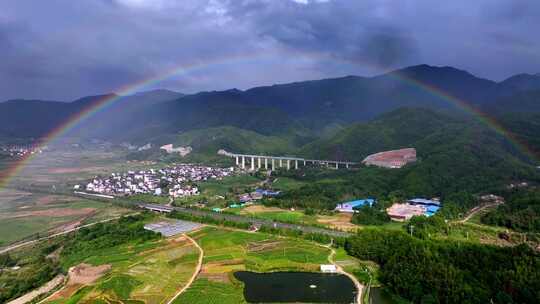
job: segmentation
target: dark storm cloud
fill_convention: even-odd
[[[245,88],[257,85],[354,74],[371,74],[411,64],[453,65],[483,77],[499,79],[521,72],[535,73],[540,71],[540,48],[536,29],[540,27],[540,0],[518,1],[494,0],[437,2],[425,0],[388,1],[384,0],[188,0],[51,0],[45,1],[5,0],[0,3],[0,100],[12,98],[36,98],[69,100],[85,95],[106,93],[134,82],[160,75],[176,67],[188,68],[176,76],[153,85],[188,92],[236,87]]]

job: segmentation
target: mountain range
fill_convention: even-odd
[[[350,76],[252,88],[244,91],[236,89],[198,93],[189,95],[165,90],[149,91],[127,96],[117,96],[113,94],[86,97],[70,102],[30,100],[12,100],[0,103],[0,137],[41,137],[86,109],[92,109],[105,98],[114,100],[77,124],[68,134],[83,138],[97,138],[114,141],[127,141],[139,144],[150,142],[162,144],[171,142],[198,146],[202,151],[221,146],[242,150],[266,150],[274,152],[306,153],[300,148],[306,145],[318,146],[313,151],[324,151],[334,157],[341,158],[347,155],[345,150],[340,152],[336,147],[328,148],[328,140],[336,142],[341,138],[359,138],[357,145],[361,144],[362,133],[368,132],[357,124],[370,121],[392,111],[403,108],[417,108],[434,110],[469,124],[477,114],[463,108],[473,108],[504,126],[519,139],[529,142],[536,153],[540,150],[540,142],[537,138],[540,114],[540,75],[520,74],[499,82],[483,79],[456,68],[418,65],[371,77]],[[427,125],[411,131],[400,139],[400,146],[409,144],[437,126]],[[417,115],[407,115],[405,110],[399,119],[404,127],[417,124],[411,119],[418,119]],[[280,143],[277,149],[262,143]],[[382,148],[395,148],[390,145],[378,145]],[[385,129],[375,122],[374,128]],[[218,145],[212,138],[220,138]],[[376,147],[372,141],[367,146]]]

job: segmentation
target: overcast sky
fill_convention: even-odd
[[[444,1],[420,0],[106,0],[0,0],[0,99],[31,98],[54,100],[71,100],[82,96],[117,91],[124,86],[155,77],[165,79],[139,89],[166,88],[186,93],[233,88],[243,89],[261,85],[348,75],[372,75],[392,69],[420,63],[443,66],[447,65],[466,70],[478,76],[496,80],[500,80],[517,73],[540,73],[540,0],[460,0]]]

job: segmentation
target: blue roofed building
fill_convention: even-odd
[[[438,212],[441,207],[441,202],[437,200],[432,200],[421,198],[414,198],[409,200],[408,199],[408,204],[413,205],[422,206],[425,210],[424,215],[429,217],[433,215]]]
[[[431,216],[438,212],[441,207],[439,206],[438,206],[429,205],[425,207],[426,211],[424,214],[426,216]]]
[[[356,200],[337,204],[335,210],[339,212],[345,212],[354,213],[356,208],[359,208],[363,206],[367,205],[371,207],[375,202],[375,200],[373,199],[358,199],[360,200]]]

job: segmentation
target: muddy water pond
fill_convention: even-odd
[[[244,283],[244,297],[248,303],[353,303],[356,296],[356,289],[354,283],[346,276],[338,274],[300,272],[285,272],[259,273],[244,271],[234,272],[234,277]]]

